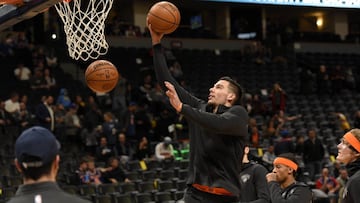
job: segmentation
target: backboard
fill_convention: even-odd
[[[63,0],[24,0],[24,4],[16,6],[9,4],[5,4],[0,6],[0,31],[4,30],[14,25],[19,22],[23,21],[23,20],[31,18],[42,12],[48,8],[62,1]]]

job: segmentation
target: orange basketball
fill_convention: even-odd
[[[169,34],[175,31],[178,27],[179,26],[181,17],[178,8],[173,4],[164,0],[153,5],[150,9],[147,15],[149,25],[150,23],[151,25],[153,30],[160,33]]]
[[[105,93],[110,91],[115,87],[117,83],[119,78],[119,74],[116,67],[110,62],[106,60],[97,60],[93,62],[92,62],[87,68],[85,72],[85,80],[88,87],[95,92],[101,93]]]

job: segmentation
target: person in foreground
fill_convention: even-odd
[[[242,162],[243,163],[242,170],[239,177],[241,185],[240,202],[238,203],[270,203],[270,199],[269,190],[267,184],[266,175],[268,171],[264,166],[258,163],[249,160],[249,155],[250,149],[247,144],[244,149],[244,154]]]
[[[15,164],[17,169],[23,176],[23,185],[20,185],[14,197],[12,197],[7,203],[22,203],[27,202],[40,203],[44,202],[61,203],[67,202],[76,203],[86,203],[90,202],[76,196],[68,194],[60,189],[56,182],[56,178],[59,168],[59,163],[60,159],[59,155],[60,145],[53,134],[48,129],[38,126],[34,126],[22,132],[22,133],[17,139],[15,145]]]
[[[295,176],[296,178],[296,173],[298,169],[298,165],[295,158],[295,155],[291,153],[283,153],[278,156],[273,162],[274,168],[272,172],[267,174],[266,178],[268,182],[269,191],[270,191],[271,202],[278,203],[308,203],[312,202],[312,193],[311,188],[307,185],[301,182],[296,181]]]
[[[195,97],[179,85],[176,80],[172,77],[167,65],[161,44],[161,40],[164,35],[153,31],[148,23],[149,30],[151,34],[154,53],[154,67],[157,79],[168,97],[171,105],[178,113],[183,115],[189,123],[190,148],[189,169],[189,175],[187,181],[188,188],[185,193],[183,201],[187,203],[223,203],[236,202],[240,193],[240,180],[237,178],[240,172],[240,161],[243,156],[243,150],[245,139],[247,134],[248,115],[244,107],[235,104],[242,99],[242,88],[238,83],[229,77],[222,77],[210,88],[207,102]]]
[[[360,185],[360,129],[352,129],[344,135],[337,147],[338,149],[338,154],[336,158],[341,163],[345,164],[349,177],[349,178],[342,193],[342,197],[340,197],[342,203],[355,203],[360,202],[360,195],[359,191]]]

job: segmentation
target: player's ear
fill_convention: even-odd
[[[288,174],[292,174],[293,173],[293,169],[291,167],[287,167],[288,171]]]
[[[230,102],[234,101],[236,97],[235,93],[229,93],[227,97],[227,100]]]
[[[16,158],[14,161],[16,169],[21,173],[22,173],[22,170],[20,164]]]

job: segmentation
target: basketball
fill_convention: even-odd
[[[178,8],[173,4],[164,0],[153,5],[150,9],[147,15],[149,25],[150,23],[152,27],[152,28],[155,32],[167,34],[169,34],[175,31],[178,27],[179,26],[181,17]]]
[[[87,67],[87,68],[85,72],[85,80],[87,85],[92,91],[100,93],[105,93],[110,91],[115,87],[117,83],[119,78],[119,74],[116,67],[110,62],[106,60],[97,60],[93,62]]]

